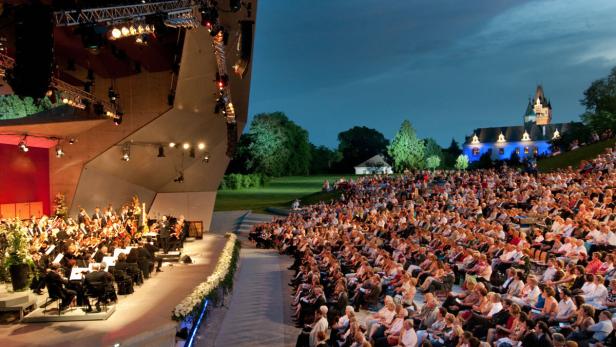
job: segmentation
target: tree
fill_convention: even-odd
[[[333,169],[335,164],[340,161],[341,157],[340,153],[327,147],[323,146],[315,146],[314,144],[310,144],[311,150],[311,159],[309,171],[310,174],[324,174],[331,173]]]
[[[614,67],[608,76],[604,78],[596,80],[584,91],[584,98],[579,102],[586,108],[586,112],[581,116],[581,120],[593,130],[599,133],[609,130],[616,131],[616,67]]]
[[[425,140],[424,138],[424,143],[425,147],[424,156],[426,159],[433,156],[437,156],[439,158],[439,162],[442,160],[443,156],[443,151],[439,144],[432,138],[426,138]]]
[[[387,146],[389,142],[379,131],[364,126],[360,127],[356,126],[338,134],[339,145],[338,150],[342,157],[338,165],[338,169],[342,172],[349,172],[353,170],[353,167],[374,156],[374,155],[386,153]]]
[[[443,151],[443,166],[447,168],[453,168],[455,165],[457,157],[461,154],[462,154],[462,151],[458,143],[452,138],[450,146]]]
[[[404,120],[399,130],[396,134],[391,144],[388,148],[388,154],[394,159],[394,167],[396,171],[401,172],[407,169],[415,169],[424,167],[425,147],[424,141],[417,138],[415,131],[412,127],[410,121]]]
[[[440,157],[436,155],[431,155],[433,156],[429,156],[426,160],[426,167],[433,170],[439,167],[441,162],[441,161]]]
[[[459,170],[465,170],[468,168],[469,164],[469,159],[467,155],[462,154],[457,157],[455,165],[455,168]]]
[[[244,143],[247,147],[247,152],[237,151],[247,156],[246,169],[251,172],[264,174],[268,176],[297,175],[308,175],[311,155],[307,131],[288,119],[283,112],[257,114],[252,121],[251,126]]]

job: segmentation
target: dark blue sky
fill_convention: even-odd
[[[546,96],[552,100],[554,122],[576,121],[583,110],[579,104],[583,91],[593,80],[605,76],[616,63],[616,0],[468,0],[259,0],[249,115],[282,110],[294,121],[309,131],[311,141],[317,145],[337,146],[337,134],[357,124],[375,128],[391,139],[404,119],[410,119],[420,137],[432,137],[445,147],[453,136],[460,142],[477,127],[519,125],[529,97],[539,83],[543,83]]]

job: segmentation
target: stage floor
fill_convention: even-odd
[[[177,323],[171,320],[171,313],[174,307],[193,290],[196,285],[204,280],[212,273],[219,255],[226,242],[224,235],[218,234],[205,234],[202,240],[186,243],[183,254],[189,255],[195,263],[188,265],[177,263],[163,265],[163,272],[156,273],[141,286],[135,288],[135,293],[125,296],[120,296],[113,315],[105,321],[93,321],[0,325],[0,346],[112,346],[116,344],[123,346],[169,346],[169,342],[173,343]]]

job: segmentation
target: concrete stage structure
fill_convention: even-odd
[[[14,347],[31,346],[112,346],[118,342],[121,346],[155,346],[168,347],[174,345],[177,323],[170,319],[173,308],[191,292],[195,287],[212,273],[226,240],[223,234],[207,234],[204,239],[186,244],[184,252],[194,260],[194,264],[177,264],[163,267],[163,272],[156,273],[141,286],[135,286],[135,292],[126,296],[120,296],[113,315],[107,320],[17,324],[7,325],[0,325],[0,345]],[[40,304],[44,303],[46,295],[38,296]]]
[[[239,137],[246,123],[252,64],[245,54],[252,52],[257,2],[252,0],[249,10],[245,4],[239,11],[228,11],[229,2],[220,2],[218,19],[228,35],[223,59],[214,53],[222,51],[213,44],[213,38],[205,24],[192,29],[178,29],[162,26],[148,45],[138,45],[132,37],[112,41],[107,45],[93,50],[85,47],[77,27],[57,26],[54,30],[54,46],[57,75],[74,88],[83,89],[90,79],[94,81],[91,92],[101,100],[108,100],[110,88],[119,95],[118,102],[124,115],[121,125],[117,126],[109,118],[78,115],[85,112],[63,106],[56,117],[35,117],[9,121],[0,119],[0,143],[16,145],[26,136],[40,136],[60,139],[57,141],[41,141],[31,137],[28,145],[49,148],[50,201],[59,193],[65,195],[70,215],[75,216],[81,206],[89,212],[97,206],[104,208],[110,203],[117,208],[136,194],[147,205],[149,216],[182,214],[190,221],[202,221],[205,231],[209,230],[217,189],[230,160],[226,153],[229,145],[226,116],[215,111],[219,93],[218,82],[222,63],[228,74],[228,85],[237,124],[235,138]],[[65,156],[56,159],[55,146],[58,141],[63,146]],[[193,12],[200,23],[199,2],[194,1]],[[233,72],[242,56],[244,65],[240,66],[241,74]],[[130,161],[121,160],[126,147],[130,152]],[[178,144],[174,149],[168,145],[172,142]],[[191,149],[183,149],[185,142]]]

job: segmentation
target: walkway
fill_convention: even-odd
[[[286,284],[289,280],[289,271],[285,268],[290,265],[290,258],[278,255],[274,250],[255,249],[246,239],[251,225],[269,220],[272,216],[250,214],[243,217],[236,230],[244,244],[240,254],[241,260],[241,267],[235,283],[235,288],[227,311],[221,324],[220,330],[215,338],[214,347],[233,346],[239,347],[246,346],[266,346],[277,347],[294,346],[298,330],[289,323],[289,288]],[[204,341],[200,341],[197,345],[201,346]]]

